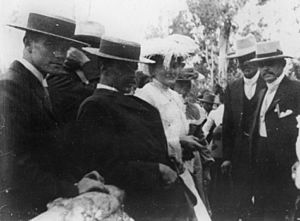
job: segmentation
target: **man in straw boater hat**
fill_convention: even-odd
[[[0,220],[26,220],[46,209],[46,204],[57,197],[72,196],[85,191],[97,182],[86,177],[81,179],[77,187],[73,184],[78,180],[70,173],[66,174],[68,159],[61,145],[60,135],[57,122],[52,112],[52,108],[47,89],[44,84],[44,78],[47,73],[55,73],[60,71],[67,51],[72,44],[85,46],[85,43],[72,39],[76,24],[71,20],[34,13],[30,13],[27,22],[27,26],[8,25],[25,31],[23,57],[22,59],[14,61],[8,71],[0,77],[0,103],[1,123],[0,140],[1,144],[0,155]],[[76,172],[71,170],[67,172]]]
[[[255,37],[251,33],[245,37],[238,39],[235,44],[236,48],[236,52],[232,55],[228,56],[229,59],[236,59],[237,61],[238,69],[243,73],[243,77],[234,81],[228,85],[225,91],[224,102],[223,129],[223,136],[222,140],[223,144],[223,157],[224,161],[221,166],[224,173],[231,173],[234,187],[234,192],[231,198],[235,215],[242,218],[247,216],[248,211],[251,207],[251,199],[252,195],[251,188],[251,171],[249,158],[251,153],[249,147],[249,134],[250,126],[253,120],[253,114],[258,102],[258,94],[261,89],[265,87],[265,83],[260,75],[256,65],[245,63],[255,57],[256,41]]]
[[[296,189],[291,179],[291,167],[296,160],[295,145],[298,133],[296,116],[300,114],[300,86],[299,82],[291,80],[286,76],[283,71],[286,64],[286,58],[292,58],[283,54],[279,41],[271,41],[267,42],[262,42],[257,44],[256,57],[248,61],[258,65],[260,74],[266,83],[267,87],[260,92],[258,98],[258,103],[250,133],[251,150],[252,152],[251,157],[254,169],[255,192],[254,199],[257,215],[261,218],[273,220],[284,220],[290,208],[292,208],[295,201]]]
[[[47,76],[47,81],[51,100],[56,114],[60,121],[65,124],[70,123],[70,121],[75,121],[78,109],[82,101],[93,93],[100,76],[100,65],[98,58],[94,55],[81,51],[79,47],[72,47],[67,51],[67,56],[64,62],[64,67],[65,73],[52,73]],[[94,47],[98,47],[100,43],[101,37],[105,31],[104,27],[102,24],[92,21],[84,21],[76,23],[75,34],[72,39],[84,42]]]
[[[202,145],[197,137],[189,134],[189,123],[186,117],[186,107],[181,95],[171,89],[174,85],[178,77],[184,66],[184,60],[191,54],[195,53],[198,47],[192,39],[186,36],[180,35],[173,35],[162,39],[151,39],[144,43],[143,56],[156,61],[156,64],[149,64],[149,71],[154,81],[147,84],[141,89],[137,89],[135,95],[144,100],[159,110],[168,144],[168,154],[176,166],[178,175],[193,192],[197,199],[197,203],[194,207],[195,216],[200,220],[210,220],[207,210],[203,202],[207,202],[203,193],[203,171],[197,165],[201,164],[200,153],[207,146]],[[195,175],[196,183],[193,179],[192,175]],[[202,199],[198,195],[201,194]]]
[[[85,162],[86,170],[95,169],[103,176],[107,184],[112,184],[125,190],[126,198],[124,203],[127,213],[137,220],[181,220],[190,216],[190,205],[185,197],[186,190],[184,184],[179,181],[174,167],[168,158],[166,141],[159,113],[155,108],[137,97],[125,94],[130,93],[135,80],[135,72],[138,62],[153,63],[152,60],[140,58],[140,44],[103,35],[99,48],[84,48],[85,51],[98,56],[102,63],[100,80],[93,95],[85,100],[81,105],[78,115],[78,125],[82,130],[80,136],[85,138],[81,140],[82,153],[81,157]],[[192,193],[188,192],[191,198],[194,203],[194,197]]]

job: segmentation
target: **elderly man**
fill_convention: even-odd
[[[70,122],[75,121],[78,109],[82,101],[93,93],[99,80],[100,72],[100,63],[96,56],[90,54],[86,54],[77,47],[72,47],[68,50],[66,59],[64,62],[64,73],[52,73],[47,76],[47,80],[51,101],[52,101],[55,113],[61,123],[71,126]],[[84,21],[76,24],[75,34],[73,39],[84,42],[94,47],[99,47],[101,37],[104,33],[104,26],[99,23],[91,21]]]
[[[300,83],[289,79],[284,75],[283,70],[286,64],[286,59],[291,57],[284,55],[278,41],[272,41],[270,42],[264,42],[257,44],[256,57],[249,61],[258,65],[260,73],[268,88],[261,91],[258,98],[258,105],[255,114],[255,119],[250,130],[250,136],[253,164],[255,170],[254,177],[255,184],[254,188],[255,192],[255,196],[254,201],[257,209],[258,217],[273,220],[284,220],[288,210],[292,207],[296,194],[295,189],[290,174],[292,165],[296,160],[295,145],[298,133],[296,116],[300,113]]]
[[[14,61],[8,71],[0,79],[0,106],[1,122],[0,141],[1,145],[0,154],[0,220],[21,220],[30,218],[45,209],[48,202],[58,197],[75,195],[88,189],[95,182],[85,177],[78,183],[78,187],[74,186],[74,182],[78,181],[76,177],[66,173],[68,159],[65,154],[59,138],[60,134],[55,119],[45,83],[44,78],[47,73],[55,73],[62,70],[62,65],[67,51],[71,44],[86,45],[82,42],[71,39],[75,29],[75,23],[71,20],[47,16],[30,12],[26,27],[14,25],[9,26],[26,31],[23,41],[24,42],[23,59]]]
[[[186,198],[185,186],[180,182],[174,167],[168,157],[167,144],[159,112],[152,106],[136,97],[123,94],[128,94],[135,83],[135,71],[137,67],[137,62],[143,62],[139,60],[140,52],[140,45],[136,43],[113,38],[104,35],[98,48],[83,48],[88,52],[99,56],[103,63],[101,71],[100,81],[94,94],[82,103],[78,115],[79,126],[82,130],[82,141],[83,153],[78,155],[84,160],[87,170],[96,169],[104,176],[106,183],[115,185],[125,190],[127,197],[125,203],[125,209],[135,220],[180,220],[191,216],[189,209],[191,208]],[[153,61],[144,58],[144,62],[151,62]]]
[[[258,100],[258,92],[266,86],[262,78],[259,74],[257,66],[246,62],[255,57],[256,41],[253,35],[249,34],[248,36],[241,38],[236,41],[236,53],[227,58],[237,60],[238,68],[243,74],[243,78],[238,79],[227,86],[225,93],[223,123],[223,135],[222,139],[223,143],[223,153],[224,161],[221,166],[223,172],[229,172],[231,168],[234,187],[233,205],[237,216],[246,217],[251,207],[251,183],[251,177],[249,139],[249,132],[251,123],[253,120],[253,116]]]

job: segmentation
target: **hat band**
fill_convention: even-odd
[[[102,39],[102,43],[101,41],[99,52],[112,56],[128,59],[137,60],[139,60],[140,54],[140,47],[128,45],[120,43],[113,42],[111,41],[107,41],[106,39]]]
[[[262,58],[275,56],[280,55],[284,54],[283,53],[282,51],[277,49],[277,51],[275,52],[261,54],[257,54],[256,57],[257,58]]]

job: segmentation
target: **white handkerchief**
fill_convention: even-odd
[[[283,118],[288,116],[292,114],[294,112],[292,110],[288,109],[284,112],[280,112],[279,114],[279,118]]]

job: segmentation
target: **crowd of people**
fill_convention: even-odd
[[[185,64],[196,48],[184,51],[175,49],[180,40],[173,38],[157,40],[156,49],[142,50],[150,46],[106,35],[104,26],[96,22],[88,21],[77,23],[68,19],[30,12],[26,27],[10,23],[10,27],[25,31],[23,57],[13,62],[8,70],[0,78],[0,144],[0,220],[26,220],[34,217],[46,210],[46,204],[59,197],[74,197],[80,194],[101,189],[104,179],[106,184],[117,186],[125,192],[124,210],[135,220],[196,220],[200,221],[225,220],[224,216],[230,214],[230,220],[295,220],[295,201],[298,193],[291,177],[291,167],[297,161],[295,147],[298,134],[296,117],[300,114],[300,83],[287,78],[283,71],[287,59],[291,57],[284,54],[278,41],[257,42],[251,34],[236,41],[236,51],[227,58],[236,60],[243,77],[232,82],[224,90],[220,87],[213,91],[207,91],[194,100],[190,95],[192,86],[199,73]],[[140,71],[139,66],[147,67],[147,73]]]

